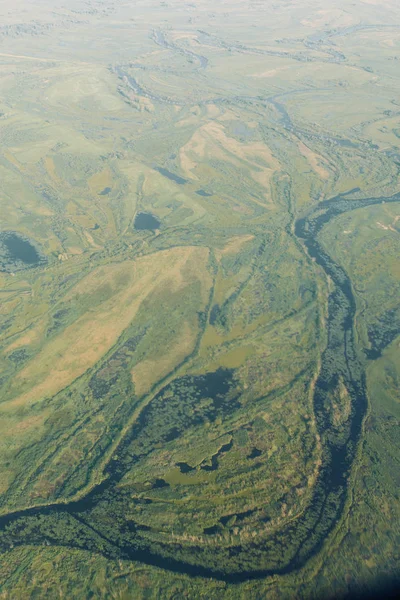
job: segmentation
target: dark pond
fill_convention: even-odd
[[[2,232],[0,235],[0,268],[8,270],[22,268],[25,266],[33,266],[39,264],[42,260],[41,256],[33,244],[25,238],[14,232]]]
[[[198,190],[196,192],[199,196],[206,197],[211,197],[213,194],[206,191],[202,189]]]
[[[253,459],[258,457],[261,456],[262,453],[263,452],[255,447],[251,450],[253,451],[246,457],[249,459]]]
[[[180,472],[185,474],[195,470],[195,467],[191,467],[191,466],[184,462],[180,462],[176,463],[176,465],[178,468],[179,466]]]
[[[200,469],[207,471],[213,471],[217,469],[219,465],[218,461],[218,457],[224,453],[229,451],[232,448],[233,444],[233,440],[232,440],[227,444],[223,445],[218,451],[217,453],[212,456],[211,461],[211,465],[200,465]]]
[[[159,489],[167,487],[169,487],[169,485],[165,480],[161,478],[157,478],[154,483],[152,487],[154,488],[152,489]]]
[[[142,212],[137,214],[134,223],[134,228],[137,230],[155,230],[159,228],[161,224],[159,220],[152,214]]]
[[[161,174],[164,176],[180,185],[187,183],[187,180],[175,174],[164,168],[158,167],[154,168]]]
[[[110,187],[106,187],[98,194],[103,196],[106,195],[107,195],[111,192],[111,188]]]

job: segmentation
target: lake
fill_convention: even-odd
[[[160,167],[156,167],[155,170],[157,171],[165,177],[166,177],[171,180],[180,185],[183,185],[187,183],[187,180],[175,174],[164,168]]]
[[[14,232],[2,232],[0,235],[0,265],[2,269],[9,270],[21,268],[25,266],[33,266],[39,264],[42,260],[41,256],[36,248],[29,240]]]
[[[137,230],[154,230],[159,229],[161,224],[159,220],[155,216],[150,213],[141,212],[137,214],[134,223],[134,228]]]

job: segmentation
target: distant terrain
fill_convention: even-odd
[[[387,594],[400,585],[400,433],[400,6],[396,0],[337,0],[284,0],[162,1],[74,0],[70,2],[15,0],[0,7],[0,598],[228,599],[351,598]]]

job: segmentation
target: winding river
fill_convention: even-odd
[[[105,471],[105,480],[79,501],[34,508],[11,513],[0,518],[0,547],[3,551],[18,545],[56,545],[90,550],[108,557],[136,561],[191,575],[213,577],[229,582],[238,582],[297,570],[319,551],[324,541],[340,520],[346,502],[348,478],[356,455],[368,402],[366,389],[364,360],[353,336],[356,306],[349,277],[324,249],[319,240],[319,233],[330,220],[345,212],[383,202],[400,202],[400,194],[387,198],[352,199],[346,194],[322,202],[309,214],[295,223],[295,236],[303,243],[308,254],[322,268],[333,283],[328,302],[327,346],[321,357],[321,367],[314,389],[314,409],[323,451],[323,462],[311,501],[303,514],[266,540],[245,548],[240,547],[220,548],[216,546],[175,548],[161,542],[151,545],[133,521],[126,522],[124,510],[129,493],[118,485],[136,458],[130,455],[130,444],[145,425],[146,407],[118,448]],[[341,380],[347,390],[351,405],[345,426],[336,427],[331,420],[329,395]],[[103,524],[112,514],[112,526]],[[217,383],[223,391],[224,381]]]

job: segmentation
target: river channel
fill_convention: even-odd
[[[171,544],[151,543],[134,521],[125,519],[126,504],[129,500],[129,491],[118,485],[137,457],[131,455],[130,444],[146,425],[146,412],[151,404],[146,407],[119,446],[105,471],[105,480],[79,501],[34,508],[11,513],[0,518],[0,549],[5,550],[18,545],[51,545],[85,549],[111,558],[136,561],[191,575],[213,577],[229,582],[239,582],[271,575],[289,573],[302,567],[319,550],[342,516],[348,492],[348,481],[356,455],[368,404],[365,375],[365,359],[355,340],[354,329],[356,305],[349,276],[325,250],[319,239],[320,232],[330,220],[348,211],[384,202],[400,202],[400,194],[387,198],[354,199],[345,194],[322,202],[309,214],[295,223],[295,235],[303,244],[307,253],[325,272],[332,282],[328,303],[327,346],[321,356],[321,366],[314,390],[314,409],[318,432],[321,438],[323,463],[310,502],[300,517],[285,525],[270,538],[246,547],[221,548],[214,546],[171,549]],[[339,380],[346,386],[351,405],[345,427],[336,427],[331,420],[329,400],[331,391],[337,386]],[[218,398],[222,398],[229,386],[224,379],[215,378]],[[204,376],[201,385],[211,385],[214,380],[211,376]],[[112,526],[103,524],[111,518]],[[207,388],[207,394],[212,396],[213,391]]]

